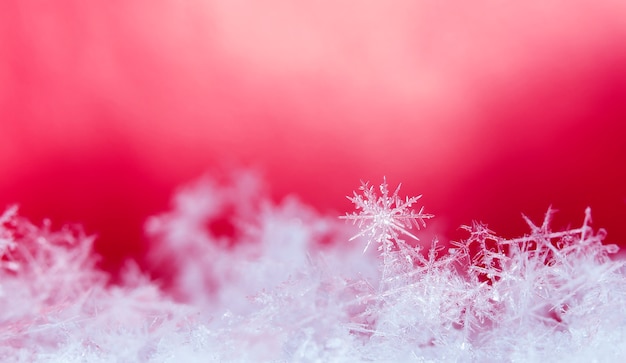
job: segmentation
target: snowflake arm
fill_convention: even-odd
[[[409,229],[415,228],[419,229],[426,226],[425,220],[433,217],[433,215],[424,213],[424,206],[417,211],[411,208],[421,197],[421,195],[403,199],[398,196],[401,185],[400,183],[390,197],[388,186],[385,178],[380,186],[380,197],[375,191],[374,187],[363,181],[359,189],[361,193],[354,192],[352,197],[347,197],[355,206],[356,211],[340,217],[342,219],[350,220],[359,227],[360,232],[352,237],[350,241],[365,235],[368,239],[364,252],[368,249],[372,241],[379,243],[379,251],[385,243],[398,246],[402,241],[399,235],[404,234],[414,239],[419,240]]]

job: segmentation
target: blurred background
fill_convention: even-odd
[[[0,208],[19,202],[22,214],[37,222],[50,217],[56,226],[73,221],[84,224],[88,232],[100,235],[95,248],[104,255],[103,267],[115,271],[125,257],[141,258],[146,248],[142,230],[146,217],[166,210],[176,188],[208,172],[236,167],[253,167],[263,174],[274,199],[293,193],[323,213],[341,214],[353,208],[345,197],[365,179],[379,184],[384,175],[393,186],[402,181],[404,194],[424,194],[422,203],[437,216],[435,228],[443,240],[463,237],[457,226],[481,219],[502,236],[512,237],[528,231],[519,213],[539,221],[550,205],[559,210],[554,222],[555,229],[581,225],[586,205],[592,207],[595,227],[606,227],[610,243],[626,244],[626,1],[584,1],[471,2],[459,1],[374,1],[200,0],[62,1],[9,0],[0,2]]]

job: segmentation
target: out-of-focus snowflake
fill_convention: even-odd
[[[363,182],[359,189],[362,193],[353,192],[353,196],[346,197],[354,204],[357,211],[338,217],[340,218],[353,221],[353,224],[357,224],[361,231],[350,239],[350,241],[365,235],[368,239],[364,252],[368,249],[372,241],[379,243],[378,251],[390,251],[394,245],[401,250],[406,243],[400,238],[401,234],[407,235],[415,240],[420,240],[408,230],[415,226],[418,230],[426,225],[424,220],[434,218],[434,215],[425,213],[423,205],[417,212],[411,208],[423,195],[403,199],[399,197],[400,183],[390,197],[386,177],[380,187],[380,196],[376,193],[374,186],[370,186],[368,182]]]

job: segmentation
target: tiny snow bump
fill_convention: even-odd
[[[336,338],[328,340],[325,344],[325,348],[335,350],[341,348],[344,344],[344,343],[341,339],[337,338]]]
[[[20,265],[18,262],[14,261],[5,261],[7,262],[3,262],[1,266],[6,269],[13,272],[16,272],[20,270]]]

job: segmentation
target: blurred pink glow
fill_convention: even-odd
[[[540,217],[550,204],[561,211],[554,222],[579,224],[585,206],[591,205],[597,225],[609,229],[609,242],[626,243],[626,171],[626,4],[622,1],[538,1],[496,4],[487,2],[367,1],[322,1],[299,3],[288,1],[72,1],[3,1],[0,13],[0,207],[17,201],[26,216],[85,223],[89,232],[101,234],[97,246],[113,267],[126,255],[141,255],[141,227],[146,217],[164,209],[174,188],[218,166],[250,165],[263,171],[276,198],[292,192],[324,211],[342,212],[349,206],[344,197],[363,179],[379,182],[385,174],[392,185],[402,181],[407,194],[424,193],[424,204],[444,223],[442,233],[453,238],[457,226],[479,218],[503,235],[525,232],[520,212]]]

